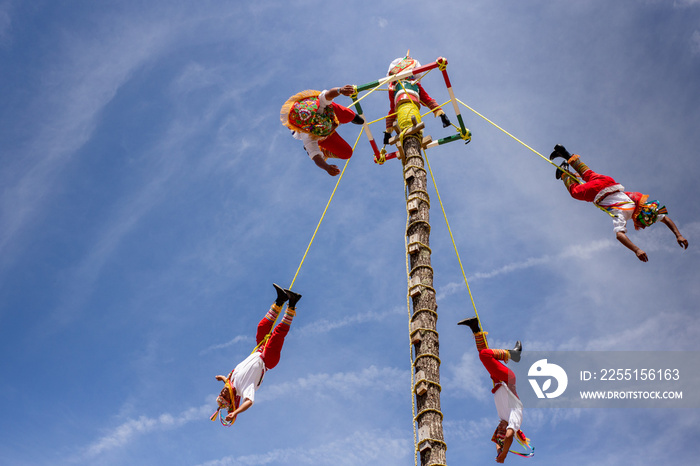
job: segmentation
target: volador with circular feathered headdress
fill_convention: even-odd
[[[322,140],[332,134],[338,126],[339,122],[331,105],[326,106],[323,110],[319,111],[320,103],[319,99],[320,91],[312,90],[307,90],[296,94],[288,99],[281,108],[280,115],[280,119],[283,125],[296,132],[306,133],[315,139]]]

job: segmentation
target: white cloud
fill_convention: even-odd
[[[326,333],[330,331],[349,326],[370,322],[376,322],[384,320],[392,316],[406,312],[406,310],[397,307],[384,312],[376,312],[370,311],[362,313],[357,313],[338,319],[320,319],[310,324],[300,328],[299,333],[306,334]]]
[[[371,391],[394,393],[407,389],[408,371],[392,368],[371,366],[357,372],[319,373],[300,378],[294,381],[267,386],[263,396],[256,403],[263,402],[267,399],[286,396],[290,393],[310,392],[317,396],[326,393],[332,393],[334,397],[340,397],[348,399],[356,399],[366,395]],[[178,428],[192,421],[200,420],[209,416],[213,410],[213,401],[202,406],[189,408],[178,414],[165,413],[157,417],[140,416],[136,419],[129,419],[113,429],[83,449],[79,456],[82,460],[89,460],[114,449],[123,447],[139,437],[155,432]],[[281,451],[274,451],[266,454],[267,457],[278,460],[288,454]],[[248,463],[253,457],[248,456],[238,460],[237,464],[268,464],[264,462],[258,463]],[[235,464],[224,458],[223,463],[207,463],[210,464]],[[256,455],[256,461],[266,461]]]
[[[592,254],[609,249],[616,243],[609,239],[602,239],[585,245],[573,245],[555,255],[545,255],[538,257],[534,257],[504,265],[496,269],[486,272],[479,272],[467,277],[467,281],[470,282],[481,279],[490,279],[517,271],[545,265],[559,262],[564,259],[569,258],[586,259],[590,258]],[[443,299],[451,295],[462,291],[465,286],[463,282],[453,282],[441,287],[438,291],[438,299]]]
[[[442,385],[454,395],[459,397],[464,396],[471,397],[481,401],[487,401],[490,397],[490,391],[487,387],[489,382],[487,376],[487,372],[479,360],[476,350],[471,352],[465,352],[457,365],[446,365],[449,376],[442,376],[443,380]]]
[[[700,54],[700,31],[695,30],[697,31],[694,31],[691,37],[691,49],[692,53],[696,55]]]
[[[203,350],[198,354],[202,355],[217,350],[227,348],[241,342],[253,344],[253,338],[249,336],[239,335],[225,343],[212,345],[207,348]]]
[[[12,20],[10,12],[10,7],[9,2],[3,2],[0,6],[0,46],[8,45],[11,40],[11,36]]]
[[[307,391],[319,395],[332,393],[334,397],[340,397],[352,399],[367,395],[368,390],[384,392],[400,392],[406,386],[410,376],[409,371],[386,367],[380,368],[372,365],[358,372],[344,372],[311,374],[293,381],[274,385],[267,387],[264,396],[268,398],[282,397],[291,392]]]
[[[137,436],[146,434],[151,432],[174,429],[194,420],[198,420],[209,415],[211,408],[211,403],[197,408],[190,408],[177,415],[164,414],[156,418],[150,418],[143,415],[137,419],[131,419],[118,426],[85,448],[80,457],[84,460],[94,459],[108,451],[125,446]]]
[[[700,0],[674,0],[674,6],[677,7],[691,7],[700,5]]]
[[[259,454],[227,457],[201,464],[200,466],[209,466],[248,465],[254,466],[272,464],[353,466],[370,463],[388,466],[406,464],[409,460],[409,453],[412,449],[411,440],[383,431],[364,431],[354,433],[344,438],[339,438],[331,442],[311,447],[307,446],[285,449],[275,449]]]
[[[59,43],[41,73],[46,76],[43,88],[32,105],[40,109],[31,119],[33,139],[21,166],[8,167],[14,178],[12,183],[5,187],[0,209],[0,251],[5,251],[16,236],[41,208],[42,203],[51,191],[62,167],[71,160],[76,151],[88,141],[101,111],[112,99],[123,84],[128,81],[133,71],[156,52],[163,44],[166,32],[156,26],[141,30],[138,24],[126,22],[122,27],[116,26],[121,32],[104,41],[88,41],[65,39]]]

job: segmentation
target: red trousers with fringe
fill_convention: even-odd
[[[337,158],[345,160],[350,158],[353,152],[351,146],[335,131],[325,139],[319,142],[320,147],[332,153]],[[355,116],[355,111],[333,102],[330,103],[340,124],[348,123],[353,120]]]
[[[272,334],[264,346],[259,349],[262,353],[262,358],[267,370],[274,368],[279,362],[284,341],[290,327],[287,323],[279,323],[275,328]],[[258,323],[256,338],[256,345],[260,343],[270,331],[274,323],[270,319],[264,318]]]

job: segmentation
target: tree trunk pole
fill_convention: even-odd
[[[418,446],[422,466],[446,465],[446,446],[444,439],[442,424],[443,416],[440,409],[439,340],[436,329],[437,317],[437,307],[431,263],[429,211],[430,201],[427,189],[427,176],[421,151],[421,141],[416,137],[408,137],[403,140],[404,158],[404,176],[407,188],[407,210],[409,218],[407,230],[408,244],[408,253],[410,258],[409,287],[413,308],[410,332],[414,350],[415,375],[416,419],[418,430]]]

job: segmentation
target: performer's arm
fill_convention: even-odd
[[[331,176],[335,176],[340,173],[340,169],[335,165],[331,165],[327,163],[321,155],[314,155],[313,160],[317,166],[324,170]]]
[[[496,463],[504,463],[505,460],[508,453],[514,437],[514,431],[512,428],[508,428],[503,442],[503,445],[496,459]]]
[[[639,260],[643,262],[647,262],[648,258],[645,252],[631,241],[624,232],[618,231],[616,234],[617,239],[626,247],[635,253]]]
[[[438,103],[438,102],[433,99],[425,90],[420,83],[418,84],[419,90],[419,95],[421,104],[429,108],[433,112],[436,117],[444,114],[444,112]]]
[[[354,92],[354,86],[349,84],[342,87],[333,88],[325,93],[326,99],[330,100],[334,99],[340,95],[351,96]]]
[[[389,95],[390,107],[387,117],[385,121],[386,129],[385,133],[390,133],[396,119],[396,111],[394,97],[394,90],[390,88],[388,94]],[[385,145],[389,143],[385,142]]]
[[[253,401],[249,399],[245,399],[243,403],[241,403],[239,407],[227,415],[225,419],[230,422],[231,421],[235,419],[237,415],[245,411],[250,408],[253,404]]]
[[[680,233],[674,222],[666,214],[661,220],[674,234],[678,243],[682,248],[687,249],[688,245],[688,241]]]

